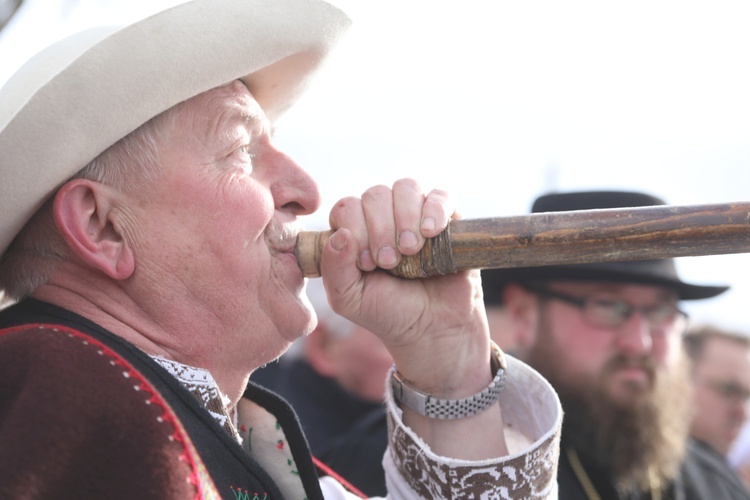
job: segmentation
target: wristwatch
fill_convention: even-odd
[[[507,365],[504,353],[495,343],[491,341],[491,366],[493,373],[493,380],[485,389],[469,397],[460,399],[438,399],[409,385],[402,377],[394,365],[391,372],[391,387],[395,401],[420,414],[431,418],[444,419],[454,419],[468,417],[478,414],[493,405],[498,400],[504,386],[507,369]]]

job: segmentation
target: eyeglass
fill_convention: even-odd
[[[704,382],[707,386],[726,399],[742,404],[746,404],[750,399],[750,390],[747,389],[734,382],[728,381],[714,381],[716,380]]]
[[[668,329],[681,330],[680,334],[684,332],[687,325],[687,314],[681,310],[673,303],[665,302],[651,306],[636,306],[622,299],[600,297],[598,296],[579,297],[537,286],[525,285],[527,290],[542,297],[557,299],[582,309],[584,317],[591,325],[600,327],[615,328],[623,325],[637,312],[641,313],[651,328],[661,330]]]

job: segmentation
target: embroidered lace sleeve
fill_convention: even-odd
[[[500,398],[510,455],[502,458],[479,461],[458,460],[436,455],[401,419],[401,411],[395,404],[389,387],[387,394],[389,429],[389,448],[383,460],[390,498],[517,498],[544,499],[557,497],[556,479],[562,411],[557,395],[547,381],[525,363],[508,356],[509,369],[505,387]]]

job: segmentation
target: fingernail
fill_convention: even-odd
[[[370,270],[375,269],[376,265],[372,258],[371,254],[369,250],[364,250],[366,251],[361,252],[359,258],[359,265],[360,269],[365,270]]]
[[[379,249],[377,257],[378,263],[381,267],[386,267],[395,265],[398,261],[398,257],[396,252],[394,248],[389,246],[384,246]]]
[[[418,240],[415,234],[411,231],[406,230],[399,235],[399,239],[398,243],[400,247],[406,248],[410,248],[415,246],[418,244]]]
[[[345,236],[338,231],[332,235],[330,239],[332,248],[337,251],[341,251],[346,248],[347,241]]]
[[[436,223],[434,218],[431,217],[427,217],[423,219],[422,223],[421,228],[425,230],[434,230],[436,226]]]

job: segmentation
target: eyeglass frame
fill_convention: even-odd
[[[650,314],[655,308],[662,307],[664,304],[657,306],[636,306],[623,299],[605,300],[599,300],[599,304],[609,302],[613,304],[618,303],[624,304],[627,308],[627,313],[623,314],[619,313],[621,317],[616,323],[609,323],[598,321],[587,311],[591,310],[587,304],[591,303],[597,297],[589,296],[576,296],[550,289],[544,286],[536,284],[527,283],[522,285],[523,288],[530,292],[545,298],[556,299],[579,308],[587,322],[593,326],[605,328],[618,328],[622,326],[637,312],[641,313],[651,329],[665,330],[673,327],[681,317],[684,325],[680,332],[681,336],[687,329],[689,315],[684,311],[678,308],[676,304],[670,304],[674,309],[674,316],[670,319],[661,324],[654,324],[650,318]]]

